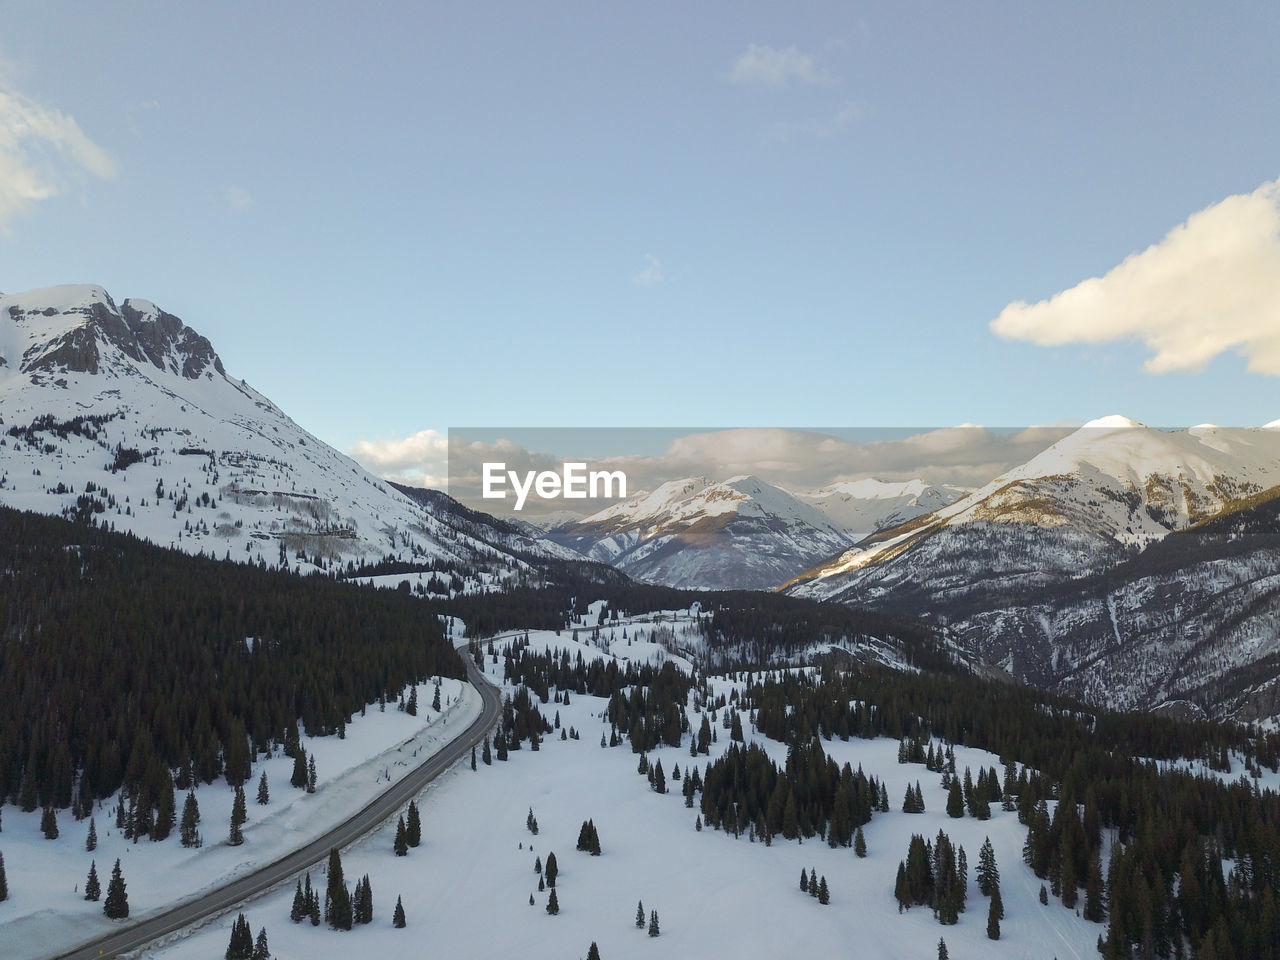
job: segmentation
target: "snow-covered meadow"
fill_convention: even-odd
[[[424,842],[402,859],[393,854],[394,821],[342,854],[347,885],[368,874],[374,894],[374,923],[344,933],[289,921],[292,884],[251,902],[243,910],[255,933],[264,926],[276,958],[378,956],[413,958],[584,957],[595,941],[604,960],[666,956],[869,956],[888,960],[935,957],[939,937],[945,938],[951,957],[1084,958],[1094,957],[1101,926],[1086,922],[1052,897],[1047,907],[1038,902],[1040,882],[1020,861],[1025,829],[994,804],[990,821],[948,818],[938,776],[917,764],[898,764],[896,740],[834,740],[825,744],[832,757],[884,780],[894,812],[876,815],[864,828],[868,857],[820,841],[761,843],[694,826],[699,810],[686,808],[671,772],[688,770],[688,745],[650,751],[650,761],[662,760],[670,793],[653,793],[628,745],[602,749],[604,699],[573,695],[568,705],[547,703],[542,712],[581,733],[580,740],[548,735],[537,753],[526,747],[473,772],[465,761],[437,780],[420,796]],[[925,907],[899,914],[893,891],[896,869],[914,832],[932,840],[940,828],[966,849],[970,866],[968,910],[956,926],[941,927]],[[566,633],[530,632],[531,647],[568,649],[572,656],[671,657],[634,634],[651,626],[631,624],[627,638],[591,644],[589,627],[580,629],[577,643]],[[986,939],[987,902],[973,881],[978,849],[989,835],[1000,867],[1006,917],[998,943]],[[234,911],[187,937],[148,954],[168,960],[220,956],[226,947]],[[559,915],[550,916],[533,866],[553,851],[557,858]],[[797,888],[801,869],[814,869],[828,881],[832,902],[825,907]],[[596,857],[574,850],[579,828],[590,817],[598,830],[604,855]],[[928,812],[920,816],[898,812],[906,786],[920,780]],[[956,748],[957,769],[1000,766],[999,758],[980,750]],[[638,901],[659,914],[661,934],[656,940],[634,926]],[[746,733],[781,763],[787,748],[745,727]],[[408,927],[395,930],[390,919],[397,896],[403,901]],[[728,731],[717,722],[713,758],[729,745]],[[490,678],[501,683],[501,664],[485,658]],[[729,692],[729,679],[712,678],[714,692]],[[531,808],[540,827],[536,837],[525,826]],[[323,890],[325,879],[317,868],[311,881]]]

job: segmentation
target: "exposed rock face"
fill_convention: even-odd
[[[29,345],[22,355],[21,369],[26,373],[58,372],[97,374],[103,370],[107,352],[116,351],[129,360],[190,379],[197,379],[211,368],[225,377],[225,369],[209,341],[186,325],[180,319],[143,300],[126,300],[119,307],[101,288],[84,288],[80,297],[67,304],[24,309],[12,304],[7,313],[18,329],[28,333]]]

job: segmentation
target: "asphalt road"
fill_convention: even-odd
[[[290,879],[327,858],[332,848],[343,848],[374,829],[395,814],[427,784],[482,741],[499,717],[501,702],[498,691],[485,680],[467,655],[463,647],[459,652],[467,668],[469,680],[483,698],[482,714],[445,747],[391,786],[382,794],[341,824],[294,852],[197,898],[119,928],[104,936],[65,953],[54,955],[55,960],[95,960],[136,951],[154,941],[228,910]]]

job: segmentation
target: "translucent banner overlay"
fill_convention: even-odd
[[[646,495],[669,496],[681,485],[747,484],[758,480],[762,497],[775,488],[805,504],[835,496],[861,500],[896,496],[934,486],[948,490],[977,488],[1042,452],[1079,428],[1071,426],[989,427],[908,428],[604,428],[450,427],[448,438],[448,493],[466,506],[490,514],[544,525],[574,522]]]

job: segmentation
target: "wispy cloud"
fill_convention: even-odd
[[[769,86],[787,86],[792,81],[811,84],[828,84],[833,80],[812,55],[803,53],[793,45],[781,48],[751,43],[735,60],[728,75],[729,80],[734,83]]]
[[[856,102],[847,101],[829,116],[797,121],[777,121],[770,132],[773,139],[784,142],[800,138],[829,139],[840,132],[860,116],[861,108]]]
[[[254,204],[254,198],[245,187],[229,185],[223,188],[224,195],[228,203],[234,210],[241,211],[250,209]]]
[[[1008,305],[990,325],[998,336],[1051,346],[1074,343],[1094,344],[1125,339],[1141,340],[1154,352],[1145,365],[1148,372],[1198,371],[1217,355],[1233,349],[1247,358],[1250,371],[1280,376],[1280,180],[1265,183],[1250,194],[1233,195],[1194,214],[1157,243],[1132,255],[1103,276],[1091,278],[1032,305],[1020,300]]]
[[[632,283],[643,286],[651,286],[663,282],[665,278],[661,262],[651,254],[645,254],[646,267],[632,277]]]
[[[448,435],[428,428],[401,439],[382,441],[359,440],[349,451],[350,455],[373,473],[381,477],[420,486],[443,488],[447,486],[448,464]]]
[[[20,92],[4,76],[0,74],[0,227],[4,226],[15,216],[28,210],[33,204],[61,193],[70,179],[85,172],[108,180],[116,174],[115,160],[82,131],[75,119]]]

